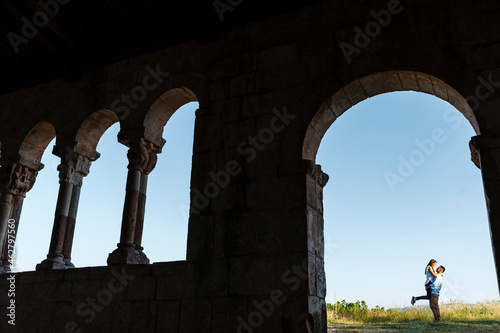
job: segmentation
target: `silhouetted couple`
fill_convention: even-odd
[[[414,305],[416,301],[424,299],[429,301],[429,305],[432,311],[434,316],[435,322],[439,322],[441,319],[439,305],[439,297],[440,291],[442,287],[442,280],[445,269],[443,266],[439,266],[435,271],[433,267],[437,264],[436,260],[431,259],[427,265],[425,269],[425,273],[426,277],[425,285],[426,295],[417,297],[413,296],[412,295],[411,304]]]

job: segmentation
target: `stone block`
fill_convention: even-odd
[[[109,280],[82,280],[73,282],[71,293],[73,302],[81,302],[85,301],[88,297],[92,298],[96,298],[98,293],[103,287],[103,282],[107,286]]]
[[[161,276],[157,277],[157,284],[156,291],[155,300],[178,300],[186,298],[190,298],[194,296],[194,277],[192,273],[186,274],[170,274],[165,276]]]
[[[213,104],[212,105],[212,112],[221,114],[221,118],[224,123],[229,123],[237,121],[240,117],[240,98],[235,98],[227,100],[222,100]]]
[[[257,295],[266,295],[276,287],[276,267],[274,262],[269,258],[245,256],[230,259],[229,268],[229,290],[230,294],[234,294],[242,296]]]
[[[252,227],[248,222],[247,213],[237,212],[221,212],[219,216],[216,217],[216,226],[214,238],[214,252],[217,257],[226,257],[232,255],[247,255],[253,251],[254,247],[254,240],[252,231]]]
[[[88,279],[91,280],[104,280],[108,279],[109,280],[113,275],[111,274],[111,270],[116,268],[117,270],[118,266],[111,267],[107,266],[102,266],[100,267],[91,267],[89,271]]]
[[[433,95],[434,94],[434,90],[432,84],[432,82],[430,76],[422,73],[416,72],[415,71],[415,76],[417,81],[419,85],[419,91]]]
[[[136,277],[130,282],[125,291],[127,301],[128,299],[133,301],[138,300],[150,300],[155,299],[156,287],[156,277]]]
[[[258,207],[262,208],[268,206],[279,205],[282,199],[283,191],[281,182],[273,180],[257,180],[248,183],[246,195],[247,205],[248,208],[253,208]]]
[[[50,302],[46,302],[41,305],[42,309],[42,313],[41,320],[39,323],[38,327],[40,332],[52,332],[56,331],[60,329],[59,327],[53,328],[52,324],[54,319],[56,315],[56,303]]]
[[[334,95],[332,99],[332,103],[331,108],[332,109],[334,114],[338,117],[342,115],[346,110],[353,106],[348,97],[344,89],[339,89]]]
[[[306,210],[303,205],[297,205],[283,208],[283,214],[281,231],[283,236],[284,244],[284,250],[286,253],[295,252],[306,252],[308,243],[307,232],[307,217]]]
[[[432,83],[434,93],[432,94],[435,96],[442,99],[442,100],[447,101],[449,100],[446,84],[442,81],[431,76],[430,78]]]
[[[318,236],[320,231],[318,227],[319,227],[319,219],[318,212],[310,207],[307,207],[307,226],[308,248],[308,252],[313,254],[317,254],[320,250],[323,245],[320,241]]]
[[[236,97],[243,96],[251,94],[255,92],[255,73],[247,73],[249,74],[244,74],[240,76],[232,78],[230,82],[230,97]]]
[[[204,332],[210,332],[211,305],[208,299],[200,298],[195,299],[187,299],[182,301],[180,318],[179,333]]]
[[[355,80],[343,88],[350,102],[354,105],[368,98],[367,94],[362,85],[360,81],[361,80]]]
[[[262,51],[258,56],[258,66],[259,70],[271,67],[284,65],[288,63],[293,62],[297,57],[297,47],[296,43],[291,43],[289,44],[281,45]]]
[[[214,101],[218,101],[228,99],[231,95],[231,89],[230,80],[223,78],[222,78],[212,82],[211,87],[211,100]]]
[[[300,296],[308,293],[309,287],[308,266],[309,268],[307,252],[301,253],[293,253],[285,254],[279,257],[277,284],[277,288],[283,291],[288,296]]]
[[[212,258],[214,245],[214,218],[210,216],[195,215],[191,214],[188,229],[187,259],[188,260],[200,260]]]
[[[153,263],[151,272],[152,276],[174,275],[185,274],[186,274],[188,268],[188,264],[187,261],[176,261],[174,262],[169,262]]]
[[[155,327],[155,332],[178,332],[179,324],[181,301],[159,301],[157,307],[157,311]]]
[[[228,263],[227,259],[220,259],[218,260],[202,261],[197,263],[194,267],[195,274],[194,281],[195,297],[205,297],[210,298],[228,296]]]
[[[89,273],[91,269],[92,268],[86,267],[88,268],[78,268],[68,269],[64,270],[64,280],[71,281],[85,280],[88,279]]]
[[[211,300],[212,308],[211,332],[237,332],[238,326],[239,326],[238,317],[245,319],[248,313],[247,301],[243,298],[235,297],[223,297],[221,298],[215,298]]]
[[[24,304],[16,306],[16,317],[15,326],[10,325],[10,324],[3,327],[0,324],[0,332],[10,332],[14,328],[19,332],[38,332],[38,325],[40,322],[42,314],[42,307],[38,305],[31,305]],[[4,313],[2,308],[0,308],[0,312],[3,314]],[[7,323],[7,320],[3,320],[1,321]]]
[[[321,105],[319,109],[316,113],[309,126],[313,128],[320,137],[321,139],[328,129],[338,117],[332,112],[331,105],[334,100],[330,98]]]
[[[256,53],[250,52],[252,53],[247,53],[242,56],[241,58],[240,65],[240,69],[241,73],[246,73],[256,71],[257,67],[257,62],[258,56]]]
[[[281,215],[281,209],[265,209],[253,211],[250,216],[250,221],[253,221],[253,226],[255,241],[255,248],[254,252],[263,256],[272,256],[282,252],[284,247],[282,234],[280,232],[282,216]]]
[[[408,91],[420,91],[419,86],[416,78],[414,72],[410,71],[398,71],[398,74],[401,82],[402,88],[403,90]]]
[[[16,281],[24,285],[25,284],[42,284],[46,281],[45,276],[46,271],[31,271],[27,272],[23,272],[22,274],[17,274],[16,277]]]
[[[45,274],[46,280],[47,282],[51,282],[62,281],[64,277],[66,270],[47,270]]]
[[[227,124],[224,128],[223,137],[224,142],[223,143],[224,147],[227,148],[239,149],[240,145],[245,151],[249,141],[249,137],[253,137],[256,135],[255,124],[255,118],[250,118],[252,119],[248,119]]]
[[[44,283],[44,299],[51,299],[59,302],[61,301],[70,302],[73,300],[72,287],[72,282],[66,281],[62,281],[58,282]]]
[[[238,74],[240,61],[238,57],[234,57],[230,58],[226,58],[222,60],[217,61],[215,64],[211,66],[210,71],[210,79],[213,81],[227,77],[230,77]]]
[[[128,302],[119,301],[121,302],[114,303],[112,307],[112,313],[108,319],[110,323],[110,331],[115,332],[119,332],[128,333],[132,332],[131,329],[133,323],[132,318],[133,320],[134,306],[134,302],[126,301]]]
[[[158,307],[156,302],[151,302],[149,298],[149,300],[135,302],[133,307],[132,322],[132,326],[130,332],[154,332],[155,329]],[[165,314],[161,314],[162,316]]]
[[[40,286],[44,284],[16,284],[16,301],[18,301],[27,304],[31,304],[36,303],[39,299],[44,299],[45,289],[40,287]]]

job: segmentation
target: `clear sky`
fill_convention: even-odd
[[[374,97],[360,103],[346,112],[329,129],[322,142],[316,161],[331,178],[324,190],[327,301],[333,303],[335,292],[338,300],[364,300],[371,306],[399,307],[409,305],[411,295],[424,294],[424,267],[432,257],[446,267],[442,300],[456,299],[470,302],[499,299],[480,172],[470,160],[468,142],[475,133],[464,117],[449,104],[433,96],[411,92],[398,92]],[[196,103],[191,103],[176,111],[163,132],[167,142],[149,179],[143,245],[151,262],[185,260],[192,149]],[[92,166],[89,176],[84,179],[74,241],[72,262],[78,267],[105,265],[108,254],[115,249],[119,239],[127,169],[126,148],[115,140],[120,127],[116,123],[103,136],[97,148],[102,155]],[[40,173],[33,189],[28,193],[23,210],[18,235],[16,271],[32,270],[47,255],[58,189],[57,158],[51,154],[52,141],[41,160],[46,166]]]

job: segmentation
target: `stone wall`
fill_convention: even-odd
[[[350,2],[331,1],[221,33],[217,42],[200,45],[195,40],[85,73],[82,80],[74,83],[55,81],[0,97],[0,137],[3,168],[7,162],[20,163],[21,152],[33,159],[56,134],[56,153],[70,147],[91,159],[82,145],[97,141],[107,127],[102,125],[98,136],[85,121],[92,118],[96,127],[113,117],[95,117],[95,111],[110,110],[117,114],[121,127],[120,142],[131,147],[139,138],[160,147],[163,127],[174,110],[189,101],[200,102],[196,117],[191,184],[191,207],[188,232],[187,261],[146,265],[124,265],[15,273],[18,332],[63,332],[67,323],[73,321],[85,332],[234,332],[245,326],[256,332],[326,332],[324,298],[326,290],[322,258],[323,241],[321,193],[324,179],[313,161],[322,136],[337,116],[359,101],[377,94],[397,90],[415,90],[433,94],[451,102],[466,116],[484,140],[500,133],[498,83],[500,79],[500,32],[497,28],[500,5],[489,1],[421,1],[400,3],[379,1]],[[96,298],[100,296],[102,302],[109,294],[111,299],[88,325],[89,307],[78,308],[88,297]],[[123,271],[134,277],[122,291],[113,294],[120,284],[109,285],[114,272]],[[494,248],[499,249],[496,208],[496,201],[489,206]],[[212,173],[228,176],[229,182],[221,180],[215,196]],[[482,158],[482,167],[499,170],[494,158]],[[414,75],[413,86],[405,86],[399,73]],[[375,25],[382,10],[387,11],[387,24]],[[496,193],[496,180],[488,177],[488,193]],[[498,144],[477,144],[478,151],[497,148]],[[359,85],[362,97],[351,89],[358,80],[369,83]],[[1,313],[5,311],[8,300],[3,292],[1,296]],[[368,27],[370,35],[363,41],[359,30]],[[27,135],[35,128],[44,128],[40,135]],[[2,333],[13,329],[2,319]],[[389,82],[395,73],[399,86]],[[2,291],[8,282],[1,276]],[[121,94],[132,96],[127,101]]]

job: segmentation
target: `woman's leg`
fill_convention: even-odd
[[[422,299],[426,300],[430,300],[431,298],[431,291],[430,287],[427,291],[427,294],[424,296],[415,297],[415,301],[422,300]]]

